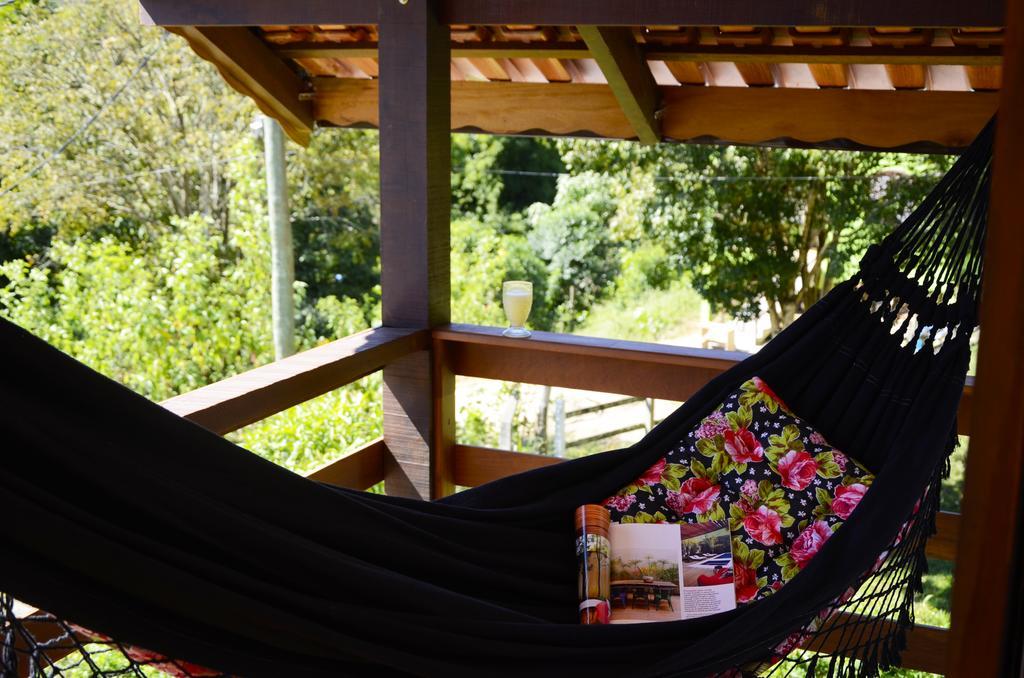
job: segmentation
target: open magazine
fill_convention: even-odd
[[[600,595],[591,586],[589,601],[607,596],[607,607],[603,606],[599,621],[586,621],[581,617],[582,623],[629,623],[667,621],[695,618],[733,609],[736,605],[731,537],[727,519],[697,524],[636,524],[607,524],[607,545],[601,555],[597,571],[592,554],[589,568],[581,568],[581,576],[601,574],[593,583],[600,583]]]

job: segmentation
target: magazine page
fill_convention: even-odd
[[[731,540],[727,520],[700,524],[610,524],[611,623],[628,623],[668,621],[698,617],[735,608]]]
[[[610,524],[611,588],[611,623],[625,623],[671,621],[683,619],[680,587],[681,557],[679,524]]]
[[[682,561],[681,569],[683,618],[695,618],[732,609],[736,606],[731,538],[728,521],[724,520],[697,524],[679,524]]]

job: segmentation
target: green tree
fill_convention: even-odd
[[[144,254],[108,235],[95,240],[59,241],[48,251],[54,267],[37,267],[22,259],[3,263],[0,272],[9,281],[0,290],[0,310],[10,319],[69,354],[156,401],[209,383],[272,360],[266,299],[269,292],[269,277],[265,262],[266,239],[257,225],[233,228],[230,245],[236,251],[232,261],[222,260],[220,235],[212,221],[198,216],[176,221],[176,228],[160,235]]]
[[[533,281],[535,302],[530,317],[531,326],[538,329],[552,329],[552,310],[546,303],[547,270],[545,264],[536,254],[525,237],[518,233],[502,233],[511,217],[492,217],[485,220],[472,216],[454,219],[451,226],[451,253],[452,317],[457,322],[491,325],[502,325],[505,321],[502,305],[502,281],[514,279]]]
[[[305,288],[305,304],[298,310],[303,323],[311,323],[321,335],[332,336],[332,325],[337,325],[325,311],[334,304],[358,304],[366,323],[380,322],[379,209],[377,133],[364,131],[320,130],[315,133],[308,148],[296,151],[289,158],[289,182],[296,261],[296,278]]]
[[[893,154],[786,149],[665,145],[654,147],[574,141],[562,143],[563,157],[570,172],[600,171],[629,186],[626,196],[632,205],[634,235],[662,243],[680,269],[688,271],[694,286],[714,309],[745,320],[768,310],[774,332],[779,331],[849,273],[867,246],[887,234],[927,192],[938,174],[948,166],[948,159]]]
[[[619,269],[619,249],[610,227],[617,210],[614,187],[607,176],[589,172],[580,175],[561,178],[553,204],[536,203],[529,210],[529,241],[548,270],[544,302],[554,313],[553,326],[560,331],[572,331],[585,320],[592,305],[608,294]]]
[[[536,202],[550,203],[555,198],[557,175],[565,169],[557,146],[551,140],[528,137],[509,137],[457,134],[452,136],[452,208],[455,215],[473,214],[480,216],[521,212]]]
[[[868,245],[881,239],[899,223],[900,217],[922,197],[928,183],[906,172],[898,157],[887,154],[731,147],[713,156],[699,177],[669,181],[658,195],[682,205],[684,194],[694,201],[692,228],[665,228],[663,234],[680,246],[682,264],[693,272],[693,286],[717,309],[746,320],[757,316],[765,306],[775,333],[816,302],[839,281],[851,274],[857,261]]]
[[[22,3],[0,7],[0,139],[6,154],[0,155],[0,313],[89,365],[157,401],[271,361],[267,241],[263,171],[258,140],[250,129],[256,110],[180,40],[139,24],[134,0],[98,0],[94,2]],[[299,346],[305,348],[366,328],[379,315],[376,133],[329,130],[315,134],[309,151],[289,154],[293,213],[301,239],[298,267]],[[237,439],[268,457],[302,470],[336,455],[379,429],[379,382],[364,380],[238,433]]]
[[[224,233],[229,226],[230,162],[254,149],[239,149],[255,111],[249,100],[230,91],[216,71],[199,61],[183,41],[171,38],[161,29],[139,25],[137,4],[126,0],[98,0],[90,2],[24,4],[0,26],[0,136],[5,153],[0,156],[0,233],[47,226],[68,237],[104,232],[123,238],[146,238],[152,229],[166,229],[172,216],[186,218],[198,212]]]

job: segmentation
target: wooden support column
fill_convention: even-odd
[[[646,60],[634,38],[631,29],[623,27],[606,27],[580,24],[577,28],[604,74],[613,93],[641,143],[648,144],[658,143],[661,139],[660,127],[656,114],[659,104],[658,88]]]
[[[417,0],[402,4],[397,0],[381,0],[379,22],[381,261],[383,324],[387,327],[429,328],[449,321],[450,315],[450,52],[448,27],[438,22],[434,0]],[[449,439],[452,417],[444,412],[454,400],[454,380],[434,369],[431,352],[421,351],[403,358],[383,370],[384,440],[392,455],[387,467],[386,490],[388,494],[427,499],[446,486],[445,478],[433,478],[433,470],[451,468],[443,459],[451,449],[438,449],[438,442]]]
[[[972,436],[966,466],[962,522],[955,571],[947,675],[957,677],[1019,676],[1021,659],[1022,547],[1021,501],[1024,476],[1024,237],[1020,196],[1024,194],[1024,1],[1007,2],[1007,38],[1004,44],[1004,74],[994,155],[993,181],[986,248],[980,346],[972,416]]]

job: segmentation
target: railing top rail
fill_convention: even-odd
[[[502,328],[460,324],[452,324],[432,330],[433,339],[448,344],[446,360],[455,374],[476,377],[681,401],[689,397],[712,378],[749,356],[746,352],[709,349],[536,331],[529,339],[515,339],[501,336]],[[968,377],[958,412],[958,430],[965,435],[969,432],[974,378]]]
[[[499,347],[524,348],[539,351],[599,357],[611,357],[642,361],[725,369],[750,355],[744,352],[697,348],[658,343],[611,339],[578,335],[538,331],[534,331],[529,339],[513,339],[502,336],[502,328],[467,324],[450,324],[433,330],[433,338],[453,342]]]
[[[268,364],[164,401],[162,405],[173,412],[220,434],[230,432],[363,377],[409,353],[427,348],[429,339],[427,330],[379,326]]]

